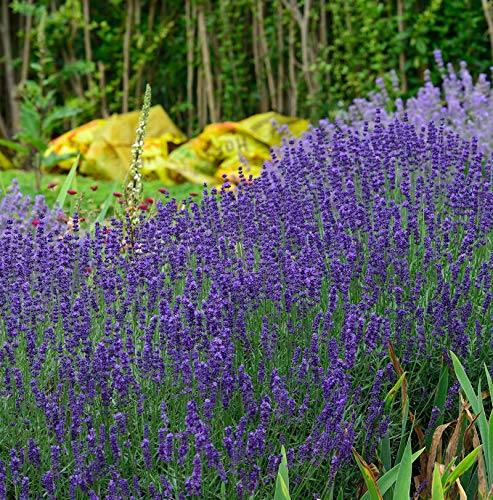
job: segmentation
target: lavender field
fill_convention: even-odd
[[[487,75],[474,82],[464,65],[457,74],[444,63],[441,87],[427,82],[417,96],[404,104],[381,92],[358,102],[337,122],[322,122],[298,141],[287,139],[258,179],[242,181],[236,189],[205,189],[200,204],[190,198],[184,210],[177,209],[174,200],[159,202],[155,216],[141,219],[129,244],[129,220],[116,219],[89,232],[79,230],[76,216],[71,231],[40,198],[32,203],[14,188],[0,199],[0,498],[178,499],[359,498],[365,484],[352,449],[368,464],[372,461],[380,476],[394,469],[393,480],[380,497],[370,489],[366,498],[459,498],[456,481],[435,495],[442,477],[474,448],[477,452],[459,483],[468,498],[490,498],[493,479],[493,424],[489,391],[484,394],[484,411],[478,413],[467,386],[462,397],[472,405],[460,405],[460,386],[450,352],[458,356],[476,392],[480,378],[485,391],[492,371],[493,181],[492,93]],[[290,493],[280,487],[278,474],[285,449]],[[443,454],[436,451],[436,428],[443,443]],[[458,442],[445,453],[453,428]],[[411,468],[411,453],[426,448]],[[439,428],[459,417],[461,425]],[[433,457],[428,471],[425,457]]]

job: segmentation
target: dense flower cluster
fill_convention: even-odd
[[[11,185],[7,188],[5,193],[0,192],[0,235],[9,227],[15,226],[21,232],[31,232],[31,229],[39,224],[41,219],[44,219],[45,227],[55,232],[59,233],[66,229],[65,224],[62,220],[64,213],[60,210],[51,210],[47,205],[43,195],[36,196],[33,201],[30,196],[25,196],[20,192],[18,183],[15,178]]]
[[[405,102],[400,98],[392,99],[391,94],[398,95],[399,91],[397,78],[394,72],[393,85],[393,92],[389,93],[382,78],[377,80],[378,91],[370,94],[368,98],[357,99],[340,118],[340,125],[362,130],[366,121],[372,121],[376,110],[381,109],[381,121],[388,124],[394,118],[403,118],[404,113],[408,114],[409,120],[418,130],[427,126],[430,121],[444,122],[445,132],[455,132],[465,139],[478,138],[480,150],[488,154],[493,152],[493,137],[491,133],[491,118],[493,111],[493,95],[490,82],[486,74],[480,74],[475,83],[465,62],[461,62],[458,73],[450,63],[446,65],[443,61],[441,51],[437,50],[434,52],[437,68],[441,75],[441,85],[437,86],[432,83],[430,70],[425,70],[425,84],[416,95]],[[325,126],[333,127],[330,123]]]
[[[384,125],[378,110],[370,128],[314,129],[300,141],[286,144],[257,180],[241,182],[236,190],[206,191],[200,205],[190,198],[183,210],[172,200],[157,203],[157,214],[135,226],[134,246],[124,246],[126,222],[114,220],[110,227],[96,226],[94,234],[80,235],[75,215],[73,231],[60,237],[44,217],[29,233],[11,220],[14,214],[2,213],[0,241],[0,350],[1,404],[0,494],[9,496],[61,498],[157,498],[215,497],[224,487],[229,498],[271,497],[282,445],[286,448],[294,498],[312,497],[314,484],[322,498],[357,443],[370,455],[389,425],[381,404],[386,388],[396,377],[389,368],[388,344],[391,340],[412,381],[417,360],[427,360],[413,380],[424,390],[432,390],[442,357],[452,348],[472,371],[488,355],[492,330],[493,220],[492,162],[481,157],[476,140],[466,141],[447,131],[442,121],[417,130],[405,115]]]

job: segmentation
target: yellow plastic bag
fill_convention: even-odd
[[[6,155],[4,155],[0,150],[0,170],[5,170],[9,169],[13,167],[12,163]]]
[[[128,173],[131,161],[131,149],[135,139],[135,134],[140,115],[140,110],[130,113],[114,115],[108,119],[95,120],[69,132],[53,140],[46,154],[53,152],[59,155],[74,152],[81,152],[83,156],[79,169],[80,173],[97,178],[116,180],[123,180]],[[149,174],[160,168],[162,160],[168,156],[168,144],[182,144],[187,138],[172,121],[162,107],[158,105],[151,108],[149,113],[144,144],[143,163],[143,175]],[[59,168],[66,169],[71,168],[72,161],[58,163]]]
[[[51,141],[48,149],[45,155],[47,156],[51,153],[61,156],[61,155],[80,152],[85,157],[92,143],[98,136],[102,127],[107,121],[103,119],[96,119],[77,128],[67,132]],[[57,166],[64,170],[70,170],[73,163],[73,158],[59,162]]]
[[[0,170],[6,170],[14,167],[8,155],[9,153],[7,148],[2,151],[1,146],[0,147]],[[5,140],[5,138],[2,134],[1,130],[0,132],[0,140]]]
[[[244,170],[246,178],[250,175],[254,177],[259,176],[264,161],[270,158],[270,148],[281,143],[282,127],[287,128],[291,134],[297,137],[307,130],[310,123],[306,120],[284,116],[274,112],[268,112],[250,117],[239,122],[225,122],[208,125],[200,135],[174,150],[162,164],[164,168],[156,171],[163,182],[170,178],[178,182],[184,180],[200,183],[217,184],[222,183],[224,173],[231,182],[238,182],[238,168],[245,160],[248,166]]]

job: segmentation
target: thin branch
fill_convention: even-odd
[[[193,97],[194,69],[194,56],[195,34],[195,27],[192,21],[196,14],[194,5],[192,9],[191,0],[186,0],[186,27],[187,49],[187,95],[188,111],[187,130],[188,136],[191,136],[193,127],[194,112],[193,105],[194,100]]]
[[[130,43],[134,4],[132,0],[128,0],[128,6],[126,16],[126,24],[123,45],[123,85],[122,108],[122,113],[127,113],[129,109],[129,81],[130,59]]]
[[[271,60],[270,60],[267,41],[264,26],[263,4],[262,0],[257,0],[256,14],[258,19],[259,48],[261,52],[261,58],[263,59],[266,71],[267,83],[270,97],[271,109],[278,109],[276,93],[276,88],[274,82]]]
[[[491,59],[493,62],[493,2],[490,0],[482,0],[482,5],[485,17],[488,27],[488,32],[490,43]]]
[[[89,0],[83,0],[83,12],[84,24],[83,28],[84,34],[84,39],[85,57],[87,62],[92,62],[92,51],[90,35],[90,7]],[[90,91],[94,86],[94,81],[91,72],[87,76],[87,83]],[[93,100],[93,98],[90,99]]]
[[[209,111],[209,117],[212,122],[216,122],[218,118],[217,116],[215,103],[212,73],[206,27],[205,20],[204,5],[198,5],[198,34],[200,42],[205,79],[207,100]]]
[[[24,37],[23,51],[22,60],[21,77],[20,84],[21,85],[27,80],[28,76],[29,67],[30,59],[30,42],[32,27],[32,15],[27,13],[26,19]],[[33,3],[33,0],[28,0],[28,6],[31,7]]]
[[[11,139],[8,133],[6,122],[2,115],[0,113],[0,137],[2,137],[8,140],[10,140]]]
[[[101,101],[101,113],[104,118],[109,118],[109,112],[107,107],[106,92],[105,71],[105,67],[103,61],[98,61],[99,81]]]
[[[1,15],[2,21],[0,25],[0,33],[3,47],[5,74],[5,79],[11,122],[11,127],[14,132],[17,131],[20,125],[20,119],[19,104],[16,98],[17,91],[15,81],[13,63],[12,49],[10,39],[11,34],[10,30],[8,0],[2,0]]]

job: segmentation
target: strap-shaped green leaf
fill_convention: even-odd
[[[444,494],[441,477],[437,466],[435,465],[433,476],[432,485],[432,500],[444,500]]]
[[[411,444],[409,439],[405,448],[397,477],[394,491],[393,500],[409,500],[410,495],[410,491],[412,480],[412,461]]]
[[[71,187],[73,180],[75,177],[80,158],[80,154],[78,154],[74,161],[74,162],[61,188],[57,198],[54,205],[58,204],[59,208],[63,210],[63,208],[67,194],[67,190]]]
[[[378,479],[377,484],[381,494],[383,495],[395,484],[398,474],[400,467],[400,463],[399,463],[386,473],[382,477]],[[426,448],[422,448],[422,449],[416,452],[412,456],[412,462],[414,462],[423,452]],[[369,492],[366,492],[361,498],[360,500],[370,500]]]
[[[476,448],[464,458],[450,474],[448,477],[444,474],[442,481],[444,493],[446,493],[459,477],[467,471],[474,463],[482,447],[482,444]]]
[[[380,491],[376,480],[370,468],[363,458],[362,458],[353,447],[353,454],[364,479],[368,492],[370,500],[383,500],[383,497]]]
[[[274,498],[274,500],[291,500],[289,489],[289,475],[287,465],[287,460],[286,451],[283,445],[281,449],[282,457],[278,471],[276,482],[276,488]]]

